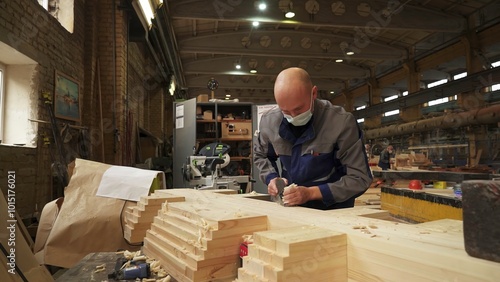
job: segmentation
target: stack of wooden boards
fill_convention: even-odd
[[[268,226],[266,216],[229,207],[223,207],[206,202],[196,202],[176,203],[167,201],[154,219],[151,229],[147,231],[144,241],[143,252],[148,256],[159,260],[164,268],[179,281],[219,281],[223,280],[231,281],[237,276],[237,272],[240,262],[239,254],[244,235],[251,234],[258,231],[267,230]]]
[[[347,281],[347,239],[346,235],[318,227],[304,226],[283,229],[258,232],[254,233],[254,242],[248,245],[248,255],[243,258],[243,266],[238,271],[238,281]]]
[[[136,206],[130,206],[126,208],[124,215],[125,226],[124,227],[124,238],[130,243],[138,243],[142,242],[146,234],[146,230],[149,230],[154,217],[158,214],[158,211],[163,203],[168,202],[180,202],[185,200],[183,196],[177,196],[166,193],[159,194],[154,192],[151,196],[142,196]]]
[[[263,216],[267,217],[267,230],[253,232],[254,237],[266,232],[276,232],[272,239],[286,247],[286,230],[305,228],[321,228],[345,236],[346,248],[342,251],[341,235],[333,237],[339,240],[332,240],[332,249],[336,249],[340,257],[346,254],[346,262],[342,267],[339,261],[329,265],[337,270],[327,281],[496,281],[500,274],[500,263],[472,257],[465,252],[462,221],[446,219],[417,224],[407,224],[388,220],[388,212],[366,207],[357,207],[350,209],[323,211],[298,207],[284,207],[272,202],[252,199],[244,195],[222,195],[212,192],[189,189],[170,189],[165,191],[159,190],[155,193],[165,193],[185,197],[185,202],[168,203],[160,213],[166,213],[155,218],[150,231],[146,235],[144,251],[151,257],[159,259],[165,269],[178,281],[233,281],[229,279],[215,278],[218,270],[235,269],[234,260],[226,261],[224,267],[214,261],[201,259],[201,251],[205,254],[213,252],[222,255],[224,248],[236,253],[237,244],[230,240],[212,244],[207,236],[194,236],[196,228],[191,227],[191,231],[180,233],[195,221],[197,226],[205,226],[203,219],[211,227],[210,218],[220,220],[224,218],[212,218],[224,210],[231,214],[237,211],[244,215]],[[323,253],[313,252],[313,258],[304,258],[300,264],[289,264],[291,259],[284,256],[274,256],[265,260],[265,252],[256,254],[250,246],[248,260],[263,260],[261,264],[246,264],[232,276],[240,281],[272,281],[273,276],[257,278],[264,267],[274,267],[277,281],[289,281],[279,277],[280,257],[283,257],[284,267],[311,267],[308,262],[324,259]],[[245,221],[243,221],[226,230],[239,230]],[[206,250],[197,246],[198,237],[207,246]],[[265,239],[256,239],[255,246],[262,246]],[[305,281],[321,281],[321,278],[312,276]],[[193,272],[195,262],[203,272]],[[342,272],[347,274],[347,278],[340,277]],[[178,220],[169,224],[169,218]],[[205,233],[205,228],[201,228],[201,235]],[[191,276],[181,275],[183,271]],[[305,249],[300,254],[306,256]],[[252,231],[246,229],[246,235]],[[260,238],[272,237],[264,235]]]

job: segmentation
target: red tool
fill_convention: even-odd
[[[409,184],[409,188],[413,190],[420,190],[422,189],[422,185],[421,181],[417,180],[411,180]]]

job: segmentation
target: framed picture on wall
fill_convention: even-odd
[[[64,74],[60,72],[56,71],[55,74],[55,81],[54,104],[54,111],[55,117],[63,119],[75,121],[79,122],[81,118],[80,107],[80,89],[78,81],[75,80]]]

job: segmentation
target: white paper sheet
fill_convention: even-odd
[[[141,196],[147,196],[154,178],[159,174],[164,172],[159,171],[147,170],[130,167],[120,166],[112,166],[104,172],[103,176],[96,194],[98,196],[114,198],[135,201],[139,201]]]
[[[176,118],[176,129],[180,129],[184,128],[184,117],[180,117]]]

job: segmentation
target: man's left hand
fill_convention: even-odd
[[[287,188],[284,192],[284,196],[283,200],[285,205],[290,206],[294,206],[302,204],[310,200],[310,192],[311,192],[308,187],[302,186],[294,186]]]

